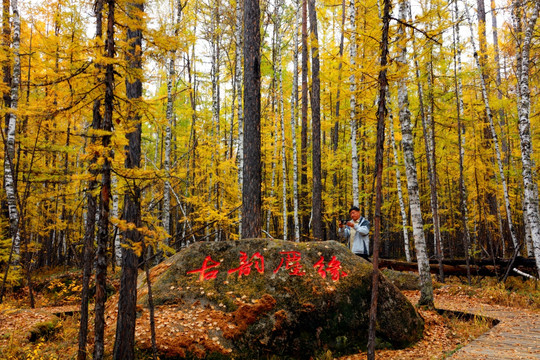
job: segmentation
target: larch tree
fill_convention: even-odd
[[[104,86],[105,88],[103,116],[100,130],[102,151],[101,158],[101,185],[98,209],[99,213],[98,224],[96,259],[96,274],[95,313],[94,346],[93,359],[103,359],[104,355],[104,347],[105,317],[104,319],[106,296],[107,266],[108,262],[107,251],[110,237],[109,230],[110,219],[109,214],[111,187],[111,165],[112,151],[110,147],[113,128],[114,94],[114,70],[113,60],[115,56],[115,0],[107,0],[107,36],[105,46],[105,56],[108,61],[105,67],[105,73]]]
[[[260,125],[261,119],[260,88],[261,84],[260,55],[260,15],[259,0],[244,0],[244,87],[243,91],[244,107],[244,126],[243,149],[244,158],[242,202],[242,238],[253,238],[260,237],[262,228],[261,209],[262,202],[261,195],[261,184],[262,180],[261,167],[261,130]]]
[[[95,228],[97,208],[97,198],[94,192],[98,185],[96,163],[98,158],[94,155],[90,161],[89,170],[92,177],[88,183],[88,188],[86,192],[87,210],[82,257],[83,271],[79,331],[77,360],[86,360],[87,356],[87,348],[89,301],[89,285],[94,259],[94,246]],[[96,29],[95,38],[101,40],[103,33],[103,0],[97,0],[94,6],[94,11],[96,18]],[[102,104],[100,95],[93,102],[92,120],[91,129],[97,132],[101,127],[102,117],[101,112]],[[94,134],[90,137],[91,146],[96,144],[96,135]],[[102,71],[102,65],[96,64],[96,72]],[[98,81],[102,81],[102,76],[98,76]]]
[[[126,155],[125,164],[126,172],[127,192],[124,196],[124,219],[129,226],[124,231],[124,245],[122,255],[122,269],[118,305],[118,314],[113,356],[114,359],[133,359],[135,355],[135,336],[137,289],[137,276],[138,258],[135,248],[140,246],[143,239],[140,231],[141,225],[141,191],[136,172],[141,166],[141,113],[142,91],[142,35],[144,8],[144,1],[127,2],[127,15],[128,19],[126,59],[128,72],[125,80],[127,103],[126,123],[128,144],[126,148]]]
[[[319,49],[317,26],[317,17],[316,13],[315,0],[308,0],[308,4],[310,23],[310,44],[312,56],[312,78],[310,98],[312,121],[312,214],[313,240],[323,240],[324,234],[323,235],[322,202],[322,181],[321,158],[321,134],[320,103],[320,77],[319,72],[320,68]]]

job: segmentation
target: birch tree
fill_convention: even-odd
[[[411,220],[420,280],[420,295],[419,304],[433,307],[434,303],[433,294],[433,287],[430,273],[430,269],[426,243],[423,228],[423,221],[422,216],[416,165],[414,150],[414,142],[411,125],[411,116],[409,108],[408,91],[406,82],[401,78],[398,89],[399,118],[401,127],[403,154],[405,163]],[[408,1],[403,0],[404,4],[399,4],[410,10]],[[404,46],[401,52],[406,54],[406,47]]]
[[[350,43],[350,59],[349,59],[351,70],[349,81],[350,81],[350,118],[351,140],[351,156],[352,162],[351,166],[353,205],[355,206],[359,206],[359,187],[358,180],[359,176],[358,171],[359,168],[358,163],[357,136],[356,107],[356,79],[355,74],[357,51],[357,34],[356,23],[357,11],[355,3],[355,0],[350,0],[349,12],[350,20],[350,32],[351,36]]]
[[[298,115],[298,58],[299,36],[299,19],[301,12],[301,0],[296,0],[295,7],[295,23],[293,39],[294,39],[293,52],[293,77],[291,105],[291,129],[293,170],[293,205],[294,237],[294,241],[299,242],[300,240],[299,204],[298,193],[298,151],[297,146],[296,131]]]
[[[516,49],[520,55],[521,61],[517,68],[521,70],[518,74],[518,78],[520,91],[520,100],[518,106],[520,145],[522,156],[522,173],[524,185],[524,201],[526,205],[526,214],[531,233],[533,247],[538,271],[540,276],[540,225],[538,199],[535,195],[535,182],[533,178],[533,169],[532,156],[533,152],[531,136],[530,111],[531,104],[529,83],[530,69],[530,50],[534,27],[537,21],[540,9],[540,2],[534,2],[534,5],[526,22],[527,23],[523,37],[521,48]],[[514,8],[513,14],[514,18],[526,13],[521,0],[515,0],[513,4]]]
[[[282,62],[282,43],[283,33],[281,29],[281,25],[283,8],[283,4],[282,0],[277,0],[276,5],[276,11],[277,45],[277,58],[278,80],[279,89],[278,100],[279,111],[281,130],[281,154],[282,176],[282,206],[283,228],[283,240],[287,240],[288,235],[287,230],[287,179],[286,156],[286,147],[285,124],[284,104]]]
[[[454,71],[456,102],[457,131],[458,135],[459,167],[459,183],[460,205],[461,219],[463,235],[464,249],[464,253],[466,261],[468,283],[471,284],[470,259],[470,246],[471,242],[468,224],[468,217],[467,194],[464,176],[464,146],[465,142],[464,133],[464,127],[462,123],[462,116],[464,107],[463,100],[463,88],[461,79],[462,67],[460,29],[458,5],[458,1],[454,0],[454,8],[452,13],[454,26],[453,29]]]
[[[17,206],[17,188],[15,168],[15,140],[16,132],[20,82],[21,74],[20,45],[21,23],[18,6],[18,0],[11,0],[13,32],[12,40],[13,58],[13,67],[11,79],[10,104],[10,110],[6,128],[5,145],[4,170],[4,186],[6,194],[8,209],[10,229],[12,240],[12,251],[16,260],[14,261],[18,264],[18,256],[20,252],[20,215]]]
[[[236,93],[238,97],[237,107],[236,111],[238,124],[238,177],[239,189],[242,190],[243,186],[243,173],[244,155],[243,151],[244,143],[243,135],[244,131],[242,95],[242,0],[237,0],[235,12],[236,16],[235,31],[235,70],[234,74],[236,90]],[[243,220],[242,215],[242,211],[239,211],[239,229],[238,233],[240,238],[242,237],[242,224]],[[240,201],[242,201],[242,195],[240,190]]]
[[[482,92],[484,100],[485,109],[489,124],[498,166],[499,174],[503,188],[503,193],[508,225],[514,247],[515,249],[518,245],[517,236],[516,236],[511,214],[510,201],[505,174],[503,168],[502,159],[498,137],[495,128],[490,104],[488,96],[486,84],[483,76],[482,75],[482,69],[473,36],[472,37],[473,32],[471,18],[469,17],[467,5],[465,6],[466,14],[468,20],[471,33],[471,43],[474,53],[475,62],[479,72]]]

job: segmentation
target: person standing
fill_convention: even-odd
[[[343,222],[339,224],[341,236],[348,239],[348,246],[353,253],[368,260],[369,252],[369,238],[370,222],[360,215],[360,209],[356,206],[352,206],[349,212],[350,220],[344,223]]]

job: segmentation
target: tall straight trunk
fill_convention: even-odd
[[[114,268],[117,264],[121,264],[121,240],[118,228],[116,225],[113,227],[112,246],[111,250],[112,258],[112,267],[114,273]],[[118,192],[118,177],[113,175],[111,179],[112,190],[112,211],[111,215],[113,219],[119,219],[119,204],[120,198]]]
[[[495,0],[490,0],[492,21],[492,32],[494,52],[494,60],[496,69],[496,74],[497,96],[499,102],[498,106],[499,124],[501,131],[501,149],[505,156],[504,161],[507,166],[509,161],[508,150],[508,143],[504,131],[506,125],[504,108],[502,104],[503,95],[502,86],[501,68],[500,59],[499,41],[497,19],[497,11],[496,7]]]
[[[385,119],[387,114],[386,101],[388,84],[386,72],[388,56],[389,29],[391,5],[391,0],[384,0],[382,35],[380,46],[380,69],[378,78],[379,94],[379,102],[377,112],[377,131],[376,154],[375,164],[376,168],[376,193],[374,241],[372,258],[373,266],[371,297],[371,304],[369,314],[368,347],[367,351],[368,359],[375,360],[375,348],[378,298],[379,276],[379,256],[382,200],[382,184],[385,129]]]
[[[277,137],[278,131],[278,127],[276,117],[276,102],[277,104],[276,83],[277,80],[276,75],[277,71],[276,66],[276,47],[277,29],[275,25],[272,37],[272,77],[270,90],[271,114],[272,114],[273,128],[272,137]],[[266,217],[266,233],[269,234],[271,230],[270,225],[274,203],[276,180],[276,173],[277,151],[278,147],[276,143],[272,143],[271,174],[271,178],[269,198],[269,202]]]
[[[356,25],[357,9],[355,4],[355,0],[351,0],[350,3],[349,10],[351,34],[350,45],[350,60],[349,60],[351,68],[350,79],[350,117],[351,139],[351,156],[352,162],[351,166],[352,186],[353,206],[359,206],[359,184],[358,182],[359,174],[357,142],[357,132],[356,109],[356,94],[357,88],[355,72],[356,72],[357,40],[357,32]]]
[[[409,239],[407,227],[407,214],[405,208],[405,206],[402,189],[401,174],[399,167],[400,165],[398,157],[397,149],[394,136],[393,123],[390,123],[390,127],[391,143],[393,151],[394,161],[396,168],[396,183],[398,194],[398,198],[400,207],[400,211],[402,220],[402,225],[404,246],[404,250],[407,262],[411,262],[411,259],[409,243]]]
[[[434,176],[433,164],[434,152],[434,146],[431,141],[432,137],[430,131],[434,130],[428,125],[433,121],[432,116],[433,106],[431,107],[431,111],[429,113],[429,120],[425,113],[424,100],[424,92],[420,77],[420,69],[418,59],[418,54],[416,48],[416,43],[413,35],[413,54],[418,95],[420,116],[422,123],[424,137],[424,141],[426,157],[426,163],[430,188],[430,201],[432,213],[434,240],[434,246],[435,252],[439,261],[439,277],[441,281],[444,281],[444,275],[442,261],[442,249],[440,245],[440,237],[437,198],[436,184],[436,180]],[[432,76],[430,71],[429,75],[431,80]],[[408,10],[410,17],[410,6]],[[430,84],[430,95],[432,88]],[[429,103],[433,105],[433,102]]]
[[[466,15],[468,19],[471,33],[471,42],[477,67],[480,74],[480,79],[486,114],[489,122],[492,140],[496,156],[499,174],[503,188],[503,193],[508,224],[510,233],[514,248],[518,247],[518,242],[513,223],[511,214],[510,201],[506,179],[504,172],[498,137],[495,128],[490,104],[487,91],[486,83],[482,74],[482,69],[478,54],[476,50],[474,39],[472,36],[472,23],[468,13],[467,7],[465,7]]]
[[[402,115],[402,110],[408,113],[408,91],[407,86],[409,79],[407,73],[408,68],[407,63],[407,53],[406,42],[404,42],[406,34],[404,24],[407,20],[408,8],[409,5],[408,0],[403,0],[399,2],[399,18],[402,23],[398,26],[398,37],[400,41],[398,47],[399,53],[397,57],[397,61],[400,69],[404,70],[404,74],[398,79],[398,103],[400,120]],[[411,262],[411,259],[407,226],[407,216],[404,203],[402,191],[401,176],[398,157],[394,135],[393,122],[390,123],[390,132],[396,170],[396,177],[400,209],[402,217],[402,221],[404,241],[404,249],[407,262]]]
[[[242,230],[242,238],[249,238],[261,237],[261,183],[262,179],[261,168],[261,145],[260,116],[261,112],[260,95],[261,76],[260,67],[260,9],[258,0],[244,0],[244,7],[244,120],[244,168],[242,212],[243,223]]]
[[[307,167],[307,158],[308,144],[307,129],[308,123],[307,119],[308,113],[308,45],[307,22],[307,0],[302,0],[302,59],[301,68],[302,72],[301,81],[302,88],[301,99],[301,158],[300,199],[302,199],[301,209],[303,213],[302,222],[302,232],[304,236],[309,237],[309,219],[307,187],[308,186]]]
[[[111,179],[111,165],[110,160],[112,156],[110,145],[113,126],[114,76],[114,68],[111,62],[115,55],[114,33],[115,11],[115,4],[114,0],[108,0],[107,32],[106,47],[106,57],[110,60],[105,67],[105,85],[104,110],[101,130],[103,132],[101,144],[105,153],[103,155],[103,164],[101,168],[101,189],[99,203],[99,213],[97,243],[96,264],[96,287],[95,304],[94,359],[103,359],[104,355],[104,339],[105,321],[104,316],[106,297],[107,257],[107,249],[109,242],[109,214]]]
[[[538,199],[535,195],[535,182],[533,176],[533,162],[532,158],[533,152],[530,126],[530,90],[529,86],[530,66],[530,50],[532,37],[534,28],[537,21],[540,9],[540,3],[536,1],[529,17],[523,38],[521,49],[516,50],[521,54],[520,74],[518,72],[518,78],[520,90],[520,101],[518,107],[520,143],[522,158],[522,173],[524,185],[524,200],[527,210],[525,216],[527,216],[530,229],[537,268],[540,276],[540,225]],[[521,0],[515,0],[514,5],[514,16],[521,16],[521,13],[525,14]]]
[[[409,108],[408,93],[405,81],[398,87],[399,113],[402,136],[402,142],[403,152],[406,170],[407,184],[411,220],[415,245],[420,282],[420,294],[419,305],[425,305],[430,307],[434,306],[433,289],[426,243],[423,228],[423,223],[417,176],[417,171],[414,150],[414,140],[411,125],[411,116]],[[407,6],[409,10],[409,18],[410,16],[410,7]]]
[[[435,123],[434,114],[435,106],[434,104],[435,100],[433,94],[434,88],[433,51],[432,43],[430,46],[430,61],[428,66],[429,70],[428,77],[428,88],[429,110],[427,116],[422,118],[422,122],[427,163],[428,175],[430,187],[430,200],[432,212],[434,243],[435,253],[437,257],[439,265],[439,281],[444,282],[443,251],[440,228],[440,223],[438,199],[438,190],[437,165],[435,135]]]
[[[294,230],[294,241],[299,242],[300,238],[299,205],[298,192],[298,154],[296,134],[296,129],[298,114],[298,66],[299,28],[299,19],[301,12],[301,0],[296,0],[296,7],[294,35],[293,60],[293,83],[291,105],[291,132],[293,156],[293,208]]]
[[[312,62],[312,73],[311,96],[310,100],[312,117],[312,180],[312,210],[313,240],[323,240],[322,205],[322,185],[321,162],[321,145],[320,100],[320,85],[319,68],[320,68],[316,10],[315,5],[315,0],[308,0],[310,23]]]
[[[20,43],[21,23],[19,13],[17,0],[11,0],[13,35],[12,39],[13,59],[13,68],[11,80],[10,100],[10,109],[8,122],[6,126],[4,169],[4,186],[7,200],[9,217],[10,231],[15,262],[18,262],[18,256],[20,252],[20,234],[19,227],[20,215],[17,206],[17,189],[15,167],[14,161],[15,157],[15,142],[20,80],[21,76],[20,51]]]
[[[124,240],[127,246],[123,247],[122,260],[122,272],[120,282],[116,335],[113,354],[113,359],[133,359],[134,355],[137,293],[137,267],[138,259],[132,246],[136,244],[141,244],[142,236],[137,229],[141,227],[141,209],[140,202],[141,192],[138,182],[135,178],[129,186],[129,190],[124,196],[124,220],[135,227],[125,231]],[[127,29],[127,42],[128,46],[126,56],[128,73],[125,82],[128,105],[126,120],[131,130],[126,136],[128,141],[125,164],[126,169],[139,169],[141,161],[141,117],[140,103],[142,95],[142,82],[139,74],[142,70],[142,35],[144,2],[139,1],[127,3],[127,15],[131,21]]]
[[[243,163],[244,159],[243,150],[243,130],[244,132],[243,123],[242,85],[242,9],[243,9],[241,0],[237,0],[236,5],[235,43],[236,44],[235,51],[235,75],[236,93],[238,97],[236,113],[237,113],[238,127],[238,175],[239,189],[242,190],[243,186]],[[238,232],[240,239],[242,235],[242,225],[243,221],[242,216],[242,211],[239,211],[239,230]],[[241,190],[239,200],[242,201]]]
[[[88,188],[86,192],[87,208],[82,259],[83,271],[81,298],[80,321],[79,327],[78,346],[77,360],[86,360],[87,354],[88,320],[89,290],[89,285],[94,257],[94,246],[95,228],[97,208],[97,198],[93,191],[97,188],[97,172],[95,168],[97,160],[96,155],[91,160],[89,168],[92,178],[88,184]],[[96,39],[101,39],[102,33],[103,1],[97,0],[94,7],[96,18]],[[101,99],[99,98],[93,102],[93,114],[92,129],[97,132],[101,127],[102,118],[101,115]],[[96,135],[91,136],[91,145],[95,144],[96,140]],[[96,69],[99,73],[102,69],[102,65],[96,65]]]
[[[338,55],[339,59],[338,68],[338,73],[335,110],[334,126],[331,130],[331,135],[332,149],[334,156],[337,156],[339,141],[341,98],[342,77],[343,71],[343,62],[344,46],[346,26],[345,23],[347,16],[346,0],[342,0],[341,7],[341,21],[339,51]],[[333,190],[336,195],[332,200],[332,204],[333,208],[340,208],[343,206],[342,189],[338,188],[339,184],[338,177],[341,171],[336,168],[332,177],[332,182]],[[338,239],[338,230],[337,221],[339,221],[337,213],[334,213],[331,220],[328,238],[333,239]],[[340,163],[335,165],[340,166]]]
[[[460,209],[463,235],[464,249],[464,255],[466,260],[467,276],[469,286],[471,283],[470,260],[469,254],[471,241],[468,223],[467,192],[464,177],[464,147],[465,142],[464,133],[465,129],[462,123],[462,116],[464,107],[463,100],[463,90],[461,78],[462,69],[460,37],[459,24],[455,22],[453,34],[454,36],[454,76],[455,82],[456,104],[457,129],[458,135],[459,167],[460,174],[459,179]],[[454,0],[454,10],[452,14],[454,20],[459,19],[458,1]]]
[[[171,235],[170,223],[171,185],[170,179],[172,142],[172,131],[174,124],[174,104],[175,98],[173,95],[173,84],[175,84],[176,49],[172,49],[169,54],[169,58],[167,82],[167,96],[166,119],[165,138],[164,136],[165,148],[163,164],[165,175],[163,198],[162,223],[164,229],[167,235]],[[178,0],[176,4],[177,8],[176,17],[176,21],[174,33],[175,37],[178,37],[183,6],[180,0]],[[169,246],[169,237],[164,241]]]
[[[277,39],[276,45],[277,49],[278,90],[279,92],[278,97],[278,101],[281,130],[281,137],[282,141],[281,148],[282,178],[282,206],[283,228],[283,240],[287,240],[288,235],[287,230],[287,182],[286,159],[286,147],[285,124],[284,104],[283,85],[282,62],[282,39],[283,35],[281,27],[283,0],[277,0],[276,9],[276,17]]]

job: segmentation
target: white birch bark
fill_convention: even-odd
[[[277,65],[279,88],[279,110],[281,129],[281,138],[282,142],[281,147],[282,181],[282,205],[283,227],[283,240],[287,240],[288,235],[287,230],[287,182],[286,159],[286,137],[285,130],[284,107],[283,85],[282,62],[282,34],[281,27],[283,0],[277,0],[276,5],[276,18],[277,40],[276,46],[277,48]]]
[[[356,80],[355,75],[356,67],[357,45],[356,22],[357,10],[355,4],[355,0],[350,0],[350,26],[351,30],[350,41],[350,113],[351,138],[352,180],[353,206],[359,206],[358,162],[357,140],[356,142],[357,134],[356,111]]]
[[[112,196],[112,203],[113,203],[111,215],[113,219],[119,219],[119,205],[118,184],[118,180],[116,176],[112,175],[111,178],[112,190],[111,188]],[[117,264],[119,265],[121,264],[122,254],[121,239],[118,228],[114,224],[114,237],[113,241],[114,243],[115,259]]]
[[[401,174],[399,169],[400,165],[399,161],[398,156],[393,127],[393,120],[390,124],[390,137],[391,143],[393,150],[394,161],[396,168],[396,177],[398,196],[399,203],[402,220],[402,224],[404,240],[404,249],[407,262],[411,262],[411,258],[409,244],[409,239],[407,227],[407,216],[403,196],[401,178]]]
[[[493,140],[493,143],[496,155],[499,174],[503,188],[503,192],[506,212],[508,224],[514,248],[518,246],[517,238],[513,224],[510,208],[510,202],[507,185],[502,162],[498,137],[494,127],[493,116],[490,105],[485,82],[484,78],[482,75],[481,66],[479,60],[473,35],[472,21],[469,15],[467,6],[465,6],[466,15],[468,19],[471,36],[471,43],[474,53],[475,60],[480,76],[481,87],[488,119]]]
[[[523,197],[522,203],[523,213],[523,217],[525,232],[525,240],[527,255],[529,257],[534,257],[534,248],[532,240],[532,234],[529,222],[529,217],[527,213],[527,203]]]
[[[456,21],[459,17],[458,5],[457,0],[454,0],[454,11],[452,12],[454,27],[453,31],[454,41],[454,72],[456,91],[458,131],[459,164],[460,174],[459,182],[460,196],[460,210],[461,214],[464,240],[464,251],[467,264],[467,271],[469,284],[471,283],[469,261],[469,253],[471,241],[468,223],[467,191],[464,179],[464,160],[465,138],[461,119],[464,107],[463,98],[463,88],[461,79],[462,69],[461,47],[459,23]]]
[[[241,192],[243,185],[243,120],[242,82],[242,20],[243,15],[242,10],[242,0],[236,0],[236,14],[235,37],[236,48],[235,51],[235,73],[236,93],[238,97],[237,110],[238,132],[238,180],[240,192],[239,193],[240,204],[242,201],[242,196]],[[241,238],[242,230],[242,217],[240,209],[238,212],[239,226],[239,238]]]
[[[521,97],[518,108],[519,122],[520,145],[522,154],[522,173],[524,185],[524,199],[527,210],[525,215],[527,216],[532,238],[533,251],[535,256],[537,268],[540,276],[540,221],[538,211],[538,199],[535,195],[535,184],[533,176],[533,169],[532,156],[533,152],[530,127],[530,108],[529,69],[530,46],[533,32],[538,16],[540,9],[540,2],[537,1],[527,23],[521,48],[521,72],[518,77]],[[515,16],[519,16],[519,9],[521,2],[516,0],[515,4],[516,10]],[[520,48],[516,51],[520,52]]]
[[[293,156],[293,207],[294,229],[294,242],[300,242],[300,226],[298,210],[299,205],[298,196],[298,153],[296,137],[296,126],[298,115],[298,59],[299,37],[299,19],[301,15],[300,6],[301,8],[301,0],[296,0],[294,36],[293,59],[293,83],[291,105],[291,132]]]
[[[6,138],[4,168],[4,184],[7,198],[9,218],[12,241],[13,253],[19,256],[20,250],[19,213],[17,207],[17,191],[15,181],[14,165],[15,153],[15,140],[17,116],[21,71],[20,56],[20,38],[21,26],[17,0],[11,0],[12,13],[13,33],[12,43],[14,60],[12,82],[10,93],[11,101],[9,118],[6,131]]]
[[[398,88],[399,118],[401,127],[403,154],[405,163],[411,220],[413,231],[420,281],[420,294],[419,304],[433,306],[433,289],[426,243],[423,228],[423,221],[422,217],[414,149],[414,142],[411,125],[411,116],[409,107],[407,83],[403,80]],[[400,6],[403,6],[410,11],[408,1],[404,0]],[[406,48],[404,44],[402,51],[406,53]]]
[[[168,236],[170,235],[170,206],[171,202],[170,191],[170,179],[171,147],[171,143],[173,120],[173,104],[174,100],[172,94],[173,80],[175,72],[175,51],[171,51],[168,68],[167,85],[167,97],[166,120],[165,135],[164,140],[165,150],[163,162],[164,172],[163,206],[162,215],[162,226]],[[169,245],[169,237],[165,240],[165,244]]]

